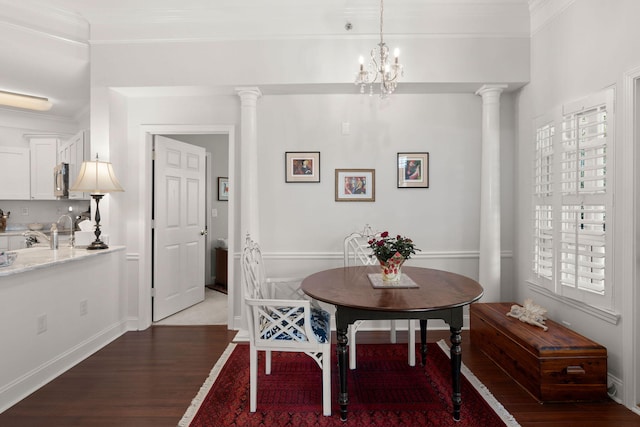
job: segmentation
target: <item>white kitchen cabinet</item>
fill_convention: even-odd
[[[0,147],[0,200],[30,200],[30,152],[29,148],[17,147]]]
[[[89,159],[90,154],[89,143],[89,135],[88,131],[81,131],[68,140],[61,143],[58,150],[58,161],[70,164],[69,165],[69,186],[71,187],[74,183],[77,177],[82,162]],[[89,199],[90,195],[87,193],[69,191],[69,199]]]
[[[26,240],[24,236],[20,235],[6,235],[4,236],[0,236],[0,252],[5,251],[10,251],[15,250],[22,249],[26,247]]]
[[[32,200],[56,200],[54,193],[54,168],[57,163],[57,158],[58,138],[52,137],[31,137],[30,141],[30,187]]]
[[[20,235],[14,235],[12,236],[8,236],[9,243],[8,248],[10,250],[15,250],[22,249],[26,248],[26,240],[24,236]]]

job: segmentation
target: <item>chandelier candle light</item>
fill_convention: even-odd
[[[108,245],[101,241],[99,202],[105,194],[112,192],[120,192],[124,191],[116,177],[111,163],[98,160],[98,155],[96,154],[96,161],[86,161],[82,163],[78,176],[70,191],[74,191],[89,192],[96,202],[95,221],[95,233],[96,239],[87,248],[88,250],[103,249],[107,249]]]
[[[373,85],[378,82],[380,83],[380,97],[384,98],[394,92],[397,86],[399,77],[403,76],[403,66],[399,62],[400,51],[397,47],[394,51],[393,60],[389,59],[389,49],[383,39],[383,0],[380,0],[380,42],[377,47],[373,48],[370,53],[371,59],[366,70],[364,64],[364,59],[361,55],[359,58],[359,70],[356,76],[355,84],[360,86],[360,92],[364,93],[366,85],[369,85],[369,94],[373,96]]]

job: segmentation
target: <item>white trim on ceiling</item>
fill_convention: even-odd
[[[531,21],[530,25],[531,31],[531,37],[539,31],[546,25],[552,21],[566,9],[573,4],[576,0],[529,0],[530,17]]]
[[[332,37],[373,37],[379,34],[379,3],[374,0],[279,0],[275,3],[259,0],[121,0],[22,0],[21,10],[39,11],[38,15],[56,14],[70,20],[80,18],[90,25],[90,39],[92,43],[156,40],[169,40],[211,39],[222,40],[286,38],[297,39]],[[447,36],[500,37],[529,37],[530,14],[528,0],[395,0],[384,5],[384,33],[390,37],[443,37]],[[344,28],[347,22],[352,24],[351,31]]]
[[[81,16],[72,12],[45,5],[39,5],[31,4],[28,0],[21,2],[9,0],[0,0],[0,25],[5,26],[54,40],[74,45],[87,46],[90,32],[89,22]]]

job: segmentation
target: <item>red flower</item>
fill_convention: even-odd
[[[395,237],[389,237],[388,230],[380,234],[380,240],[374,237],[368,241],[369,247],[373,250],[373,254],[380,262],[385,262],[391,258],[397,253],[404,259],[408,259],[420,249],[415,248],[413,241],[409,238],[398,235]]]

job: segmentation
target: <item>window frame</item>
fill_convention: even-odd
[[[614,289],[613,267],[614,263],[614,226],[611,220],[613,216],[615,126],[614,93],[612,87],[578,100],[565,104],[534,120],[533,136],[531,230],[530,283],[537,292],[542,290],[563,300],[568,298],[592,307],[608,310],[612,309]],[[551,148],[545,138],[545,129],[551,129]],[[566,123],[573,120],[575,127],[571,130]],[[573,140],[565,135],[574,130]],[[550,245],[551,259],[546,251]],[[597,115],[586,117],[595,110]]]

